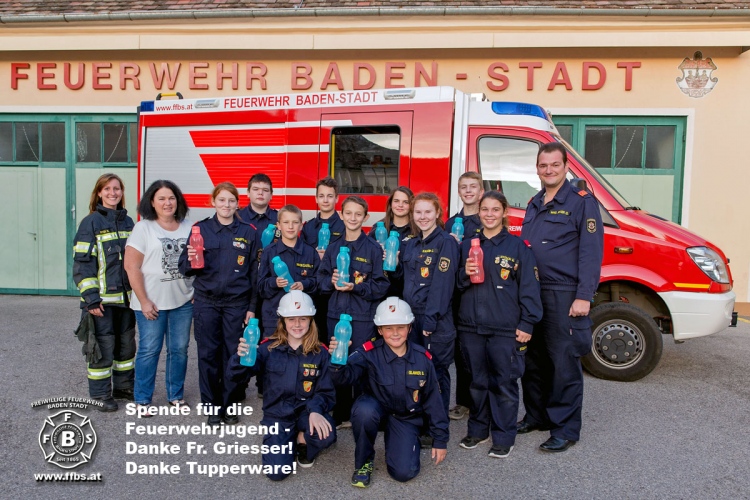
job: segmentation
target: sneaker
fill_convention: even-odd
[[[113,412],[118,410],[118,405],[114,398],[110,396],[105,396],[107,397],[93,398],[102,402],[103,406],[97,408],[101,412]]]
[[[465,449],[474,449],[480,444],[487,442],[490,438],[489,436],[482,438],[478,438],[466,435],[460,442],[459,446]]]
[[[421,436],[419,437],[420,445],[422,449],[431,449],[433,445],[434,440],[432,436],[424,435],[426,436]]]
[[[464,417],[469,414],[469,408],[461,405],[457,405],[449,410],[448,414],[450,419],[455,420],[460,420]]]
[[[113,389],[112,395],[114,399],[119,399],[123,400],[134,401],[134,392],[132,388],[130,389]]]
[[[371,477],[373,470],[373,460],[368,460],[362,467],[354,471],[351,482],[352,486],[363,488],[369,487],[370,483]]]
[[[338,430],[350,428],[352,427],[351,421],[344,421],[337,425],[336,428]]]
[[[313,466],[315,460],[308,460],[308,449],[306,443],[297,443],[297,462],[299,466],[305,468],[309,468]]]
[[[509,446],[493,445],[488,453],[488,457],[499,458],[504,458],[508,457],[512,450],[514,446]]]

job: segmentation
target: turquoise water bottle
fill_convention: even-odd
[[[397,256],[400,244],[399,233],[396,231],[391,231],[385,246],[385,253],[386,251],[385,260],[383,266],[384,271],[395,271],[398,263],[398,259]]]
[[[287,284],[284,288],[284,292],[289,292],[290,288],[294,281],[289,272],[289,270],[285,262],[283,262],[279,256],[275,256],[272,260],[273,265],[273,269],[277,277],[279,277],[287,280]]]
[[[328,223],[322,223],[321,227],[318,234],[318,242],[317,249],[325,251],[330,243],[330,238],[331,234]]]
[[[261,239],[261,243],[263,248],[269,245],[273,240],[276,230],[276,226],[273,224],[269,224],[266,229],[262,232]]]
[[[337,347],[331,355],[331,364],[344,365],[347,363],[348,355],[348,346],[352,333],[352,329],[351,325],[352,317],[347,314],[341,314],[340,319],[335,328],[335,333],[334,335],[338,343]]]
[[[377,242],[384,248],[388,237],[388,230],[384,227],[384,222],[380,221],[376,223],[375,230],[375,234]]]
[[[348,281],[349,283],[349,275],[350,261],[349,248],[345,246],[342,246],[337,257],[337,269],[339,274],[339,278],[337,282],[337,285],[342,287],[345,286]]]
[[[453,225],[451,229],[451,233],[457,237],[458,242],[461,242],[464,236],[464,232],[463,217],[456,217]]]
[[[249,347],[248,353],[240,358],[240,363],[244,366],[254,366],[256,361],[258,344],[260,339],[259,320],[256,318],[251,318],[248,323],[244,331],[243,336]]]

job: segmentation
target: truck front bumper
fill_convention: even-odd
[[[718,294],[683,292],[676,291],[659,293],[669,309],[672,321],[674,340],[681,340],[710,335],[721,331],[730,326],[736,296],[733,291]]]

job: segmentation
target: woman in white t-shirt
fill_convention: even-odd
[[[124,263],[134,294],[131,299],[131,307],[135,312],[139,336],[135,365],[134,399],[139,406],[151,405],[154,389],[156,372],[160,354],[166,337],[167,352],[166,367],[166,388],[168,402],[173,405],[184,405],[184,383],[187,366],[187,355],[193,312],[193,279],[184,277],[178,270],[178,259],[190,236],[192,222],[186,219],[188,206],[180,190],[173,182],[166,180],[156,180],[143,195],[138,208],[141,219],[135,226],[127,242]]]

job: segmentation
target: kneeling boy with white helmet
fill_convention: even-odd
[[[345,366],[331,365],[331,374],[335,384],[350,385],[360,382],[364,391],[353,404],[351,421],[356,445],[355,454],[355,471],[352,477],[352,486],[369,487],[375,453],[374,444],[379,430],[384,430],[385,458],[389,476],[403,483],[417,476],[420,470],[420,449],[419,436],[424,420],[428,418],[430,433],[433,438],[432,458],[437,465],[446,457],[449,434],[449,421],[441,399],[435,372],[429,351],[406,340],[414,318],[408,303],[395,297],[389,297],[378,306],[374,320],[382,339],[366,343],[350,355]],[[332,351],[337,347],[335,338],[329,346]]]

